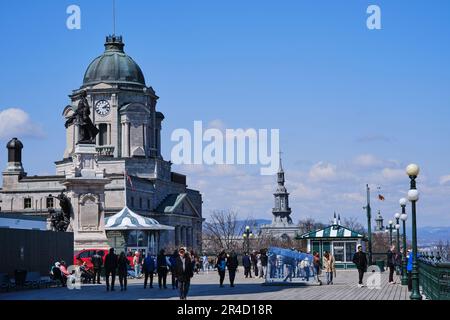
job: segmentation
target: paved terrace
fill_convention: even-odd
[[[406,286],[402,286],[397,276],[397,284],[392,285],[387,282],[388,272],[381,273],[381,284],[380,289],[359,288],[357,284],[358,273],[354,270],[346,270],[338,271],[333,285],[325,285],[320,286],[315,282],[301,286],[271,286],[263,285],[263,279],[245,279],[242,268],[237,274],[235,287],[231,288],[227,282],[225,288],[220,288],[218,284],[218,276],[217,272],[195,275],[192,281],[191,288],[188,299],[193,300],[409,300],[409,295]],[[178,299],[177,291],[171,288],[169,275],[168,280],[169,289],[160,290],[157,285],[152,289],[143,289],[143,280],[129,280],[127,292],[121,292],[116,279],[116,292],[107,292],[103,280],[103,285],[82,285],[81,290],[69,290],[65,288],[59,288],[37,289],[0,293],[0,300],[32,300],[36,299],[47,300],[139,300],[162,299]],[[364,280],[365,283],[369,274],[366,273]],[[227,276],[225,281],[229,281]],[[326,280],[322,277],[322,281]]]

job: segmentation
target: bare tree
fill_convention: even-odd
[[[353,217],[348,217],[350,218],[344,218],[342,225],[345,227],[361,234],[365,234],[366,232],[366,230],[363,225],[359,222],[357,218]]]
[[[316,221],[312,218],[310,217],[308,218],[307,218],[299,220],[298,224],[300,231],[301,234],[303,234],[320,229],[324,228],[325,226],[325,224]]]
[[[204,225],[204,229],[203,242],[206,250],[217,252],[222,250],[229,251],[233,250],[237,251],[241,249],[243,243],[242,238],[245,228],[248,224],[252,229],[256,225],[254,220],[248,218],[243,222],[238,220],[238,213],[231,210],[214,210],[211,214],[208,220]]]

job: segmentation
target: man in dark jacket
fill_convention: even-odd
[[[101,284],[100,279],[101,271],[103,264],[103,258],[99,254],[100,251],[98,251],[91,257],[91,261],[93,266],[94,273],[93,282],[94,284],[97,280],[97,284]]]
[[[392,245],[388,251],[387,254],[387,265],[389,269],[389,284],[393,284],[395,283],[393,277],[395,269],[396,259],[396,254],[395,245]]]
[[[179,283],[180,297],[181,300],[186,300],[187,295],[189,290],[190,284],[191,279],[194,275],[192,267],[191,259],[188,253],[186,253],[184,248],[179,248],[179,256],[177,257],[174,271],[175,271],[178,282]]]
[[[159,289],[163,289],[161,288],[167,289],[166,282],[167,282],[168,266],[165,254],[165,250],[163,249],[162,249],[157,257],[157,267],[158,279]]]
[[[259,269],[258,271],[257,260],[257,255],[256,251],[255,252],[254,250],[250,256],[251,261],[253,266],[255,277],[258,277],[258,273]]]
[[[146,258],[145,258],[143,262],[144,280],[144,289],[146,289],[148,280],[149,276],[150,278],[150,287],[152,290],[153,286],[153,279],[155,271],[155,260],[153,256],[152,257],[150,253],[148,253]]]
[[[366,255],[362,250],[362,246],[358,244],[358,251],[354,254],[353,259],[353,263],[355,263],[358,270],[359,275],[359,279],[358,286],[360,287],[364,287],[363,282],[362,282],[364,274],[367,270],[367,268],[368,264]]]
[[[234,287],[234,282],[236,274],[236,271],[238,267],[238,259],[236,253],[233,251],[232,250],[227,260],[227,267],[229,272],[230,284],[231,287]]]
[[[247,253],[243,256],[242,263],[243,261],[244,272],[245,278],[252,278],[251,269],[251,261],[250,257],[248,253]]]
[[[262,270],[260,271],[264,277],[267,277],[267,271],[268,261],[268,257],[266,252],[265,250],[261,252],[261,258],[260,256],[261,262]]]
[[[111,277],[111,291],[115,291],[114,287],[116,275],[116,271],[118,264],[118,257],[114,252],[114,248],[111,248],[105,258],[105,266],[104,264],[105,270],[105,271],[107,291],[109,291],[110,285],[109,280],[110,275]]]

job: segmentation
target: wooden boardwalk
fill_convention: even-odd
[[[312,281],[309,285],[299,286],[271,286],[263,285],[263,279],[245,279],[241,269],[236,278],[236,286],[232,289],[226,281],[224,289],[218,286],[218,272],[196,275],[193,279],[189,296],[189,300],[409,300],[409,294],[406,287],[401,285],[397,275],[397,284],[388,284],[387,277],[387,271],[381,274],[380,287],[371,289],[367,287],[359,288],[357,284],[358,273],[354,270],[346,270],[338,271],[333,285],[325,285],[320,286]],[[81,290],[70,290],[63,288],[38,289],[5,293],[0,293],[0,300],[33,300],[37,299],[50,300],[139,300],[162,299],[178,299],[177,291],[171,289],[169,275],[168,280],[168,290],[159,290],[156,285],[154,289],[143,289],[143,280],[130,280],[127,292],[106,292],[104,285],[83,285]],[[365,274],[365,284],[369,274]],[[118,286],[118,280],[115,285]]]

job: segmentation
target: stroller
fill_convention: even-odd
[[[88,283],[94,283],[94,275],[92,271],[88,269],[85,265],[81,265],[83,266],[80,266],[80,278],[81,282],[85,284]]]
[[[127,278],[130,279],[135,279],[136,277],[135,271],[129,264],[127,267]]]

